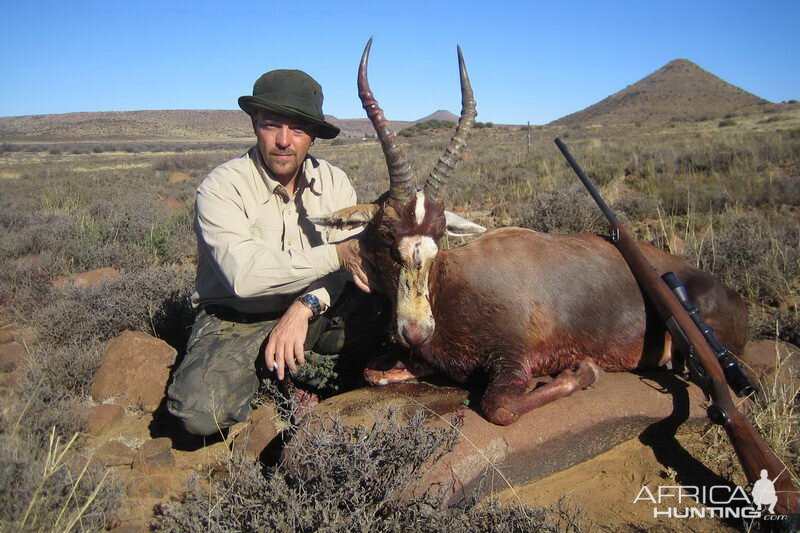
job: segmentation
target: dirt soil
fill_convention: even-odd
[[[727,524],[711,518],[671,519],[653,517],[653,506],[647,502],[632,503],[645,483],[654,491],[658,486],[678,485],[676,470],[659,462],[653,449],[634,438],[585,462],[532,483],[513,489],[507,489],[498,495],[501,502],[513,503],[519,500],[531,506],[545,506],[554,504],[564,495],[571,503],[583,508],[587,529],[593,531],[676,531],[711,532],[738,531],[732,524]],[[685,449],[689,449],[700,440],[697,433],[677,436],[678,443]]]

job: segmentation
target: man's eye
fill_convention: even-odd
[[[306,133],[305,129],[299,128],[293,128],[292,130],[294,134],[301,135]]]

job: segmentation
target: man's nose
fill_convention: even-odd
[[[290,140],[289,129],[287,125],[282,125],[277,133],[276,140],[276,145],[280,148],[286,148],[290,146]]]

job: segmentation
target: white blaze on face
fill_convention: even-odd
[[[399,339],[403,339],[403,328],[407,327],[409,331],[418,332],[423,340],[432,332],[435,325],[430,305],[428,284],[430,271],[433,261],[438,253],[438,247],[433,239],[427,236],[402,237],[397,247],[402,260],[399,278],[397,301],[397,323]],[[419,200],[416,207],[419,209]]]
[[[425,215],[425,209],[424,202],[425,198],[424,196],[424,192],[420,191],[416,192],[415,216],[416,224],[421,225],[424,219]]]

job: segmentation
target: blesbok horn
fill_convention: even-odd
[[[461,153],[466,145],[467,138],[477,116],[476,104],[460,46],[457,46],[462,94],[462,108],[458,126],[445,151],[431,172],[425,184],[424,189],[426,196],[436,201],[442,201],[442,190],[460,159]]]
[[[396,141],[396,136],[389,127],[389,121],[385,118],[383,110],[379,106],[369,86],[367,75],[368,59],[372,41],[371,37],[364,50],[358,70],[358,83],[359,97],[381,143],[389,171],[390,185],[390,194],[392,198],[403,201],[408,200],[414,194],[416,181],[403,149]]]

